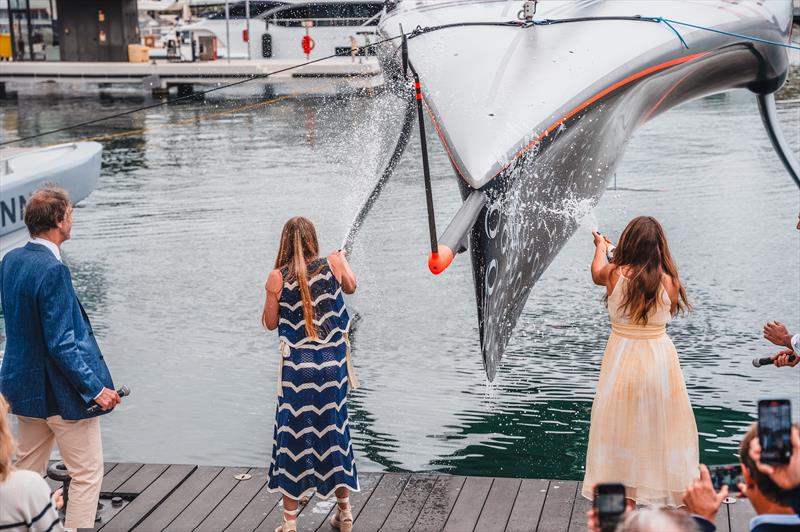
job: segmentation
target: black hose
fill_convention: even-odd
[[[415,105],[413,97],[410,95],[407,99],[404,120],[399,138],[394,150],[381,175],[368,196],[367,196],[353,220],[346,236],[343,241],[341,248],[349,255],[355,240],[364,220],[379,197],[390,176],[392,175],[398,164],[410,139],[415,117]]]
[[[654,17],[646,17],[639,15],[631,16],[611,16],[583,17],[559,19],[545,19],[529,21],[490,21],[460,22],[433,26],[421,27],[419,26],[413,31],[408,34],[409,39],[431,32],[458,27],[495,27],[518,28],[526,28],[534,26],[542,26],[569,23],[597,21],[640,21],[658,23],[662,21]]]
[[[417,72],[409,60],[408,66],[412,73],[415,85],[415,95],[418,118],[424,181],[429,231],[430,245],[432,254],[438,254],[438,238],[435,223],[435,214],[432,196],[432,187],[430,173],[425,126],[423,103],[420,78]]]
[[[776,111],[774,93],[767,94],[757,94],[758,105],[764,126],[767,132],[773,147],[790,176],[798,187],[800,187],[800,164],[792,152],[791,148],[786,141],[780,126]]]

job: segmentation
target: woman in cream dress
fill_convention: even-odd
[[[596,249],[591,269],[593,282],[606,287],[607,303],[612,329],[605,350],[592,411],[585,476],[582,493],[585,498],[593,498],[593,486],[598,483],[619,482],[626,486],[626,497],[640,504],[680,505],[685,490],[698,475],[699,457],[697,428],[676,350],[665,329],[673,315],[690,307],[660,224],[653,217],[638,217],[631,221],[623,232],[611,262],[607,260],[608,240],[594,232]]]

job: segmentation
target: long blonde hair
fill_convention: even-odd
[[[12,457],[15,451],[15,446],[13,436],[10,429],[8,417],[9,413],[9,406],[2,394],[0,394],[0,482],[4,482],[8,477],[12,470]]]
[[[648,323],[648,315],[657,304],[662,280],[662,274],[668,275],[678,289],[679,297],[672,315],[691,309],[685,290],[679,278],[677,267],[671,255],[663,229],[655,218],[648,216],[640,216],[631,220],[620,237],[612,262],[617,267],[627,267],[629,271],[628,285],[622,300],[622,308],[634,322],[644,325]]]
[[[288,268],[287,281],[296,280],[300,289],[303,308],[306,335],[310,338],[317,339],[318,333],[314,321],[315,312],[308,283],[308,264],[318,259],[319,255],[319,246],[316,231],[312,222],[304,217],[299,216],[288,219],[283,229],[274,268],[279,269]],[[262,323],[266,328],[266,312],[262,316]]]

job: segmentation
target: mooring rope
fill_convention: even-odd
[[[676,32],[687,49],[690,48],[686,44],[684,40],[677,31],[669,24],[674,24],[725,35],[731,36],[765,44],[797,50],[800,50],[800,46],[789,43],[785,43],[764,39],[758,37],[707,27],[661,17],[654,17],[653,20],[658,22],[662,22],[668,25]]]
[[[271,76],[311,65],[337,57],[349,57],[353,50],[344,50],[339,52],[320,58],[284,68],[268,73],[249,76],[244,79],[214,87],[188,95],[167,100],[90,120],[35,134],[6,141],[0,143],[0,147],[38,138],[60,132],[71,130],[133,114],[143,111],[203,96],[212,92],[236,86],[256,80],[265,79]],[[365,50],[400,38],[404,35],[399,35],[358,47],[358,51]]]
[[[527,21],[483,22],[478,21],[472,22],[461,22],[425,27],[418,26],[408,37],[410,39],[428,33],[445,29],[457,27],[484,26],[491,26],[511,28],[528,28],[538,26],[544,26],[568,23],[607,21],[631,21],[657,23],[662,23],[674,32],[684,47],[690,49],[684,38],[673,25],[678,25],[725,35],[770,45],[800,50],[800,46],[789,43],[774,41],[744,34],[707,27],[667,18],[637,15],[632,16],[612,16],[580,17],[557,19],[543,19]]]
[[[558,19],[543,19],[527,21],[487,22],[462,22],[426,27],[417,26],[413,31],[357,47],[361,51],[404,37],[411,39],[424,34],[455,27],[491,26],[513,28],[525,28],[568,23],[621,20],[626,21],[639,21],[664,24],[675,33],[684,47],[689,50],[689,46],[681,33],[672,25],[678,25],[780,47],[800,50],[800,46],[761,38],[749,35],[726,31],[667,18],[635,15],[633,16],[614,16],[582,17]],[[344,50],[327,56],[267,73],[250,76],[244,79],[203,90],[192,94],[171,99],[86,121],[39,133],[6,141],[0,142],[0,147],[38,138],[56,133],[84,127],[147,110],[203,96],[210,93],[293,70],[338,57],[346,57],[351,55],[352,51]]]
[[[123,131],[119,132],[102,134],[81,138],[70,142],[83,142],[111,140],[129,136],[146,134],[158,130],[178,127],[206,120],[238,113],[250,111],[257,108],[262,108],[299,95],[299,93],[296,92],[289,94],[267,99],[233,108],[206,114],[152,127],[148,127]]]

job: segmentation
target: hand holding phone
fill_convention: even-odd
[[[761,449],[760,461],[765,464],[788,464],[792,454],[791,431],[791,407],[789,399],[765,399],[758,402],[758,438]]]
[[[742,474],[741,464],[735,464],[710,466],[709,469],[710,478],[715,491],[719,492],[723,486],[727,486],[730,493],[735,493],[740,492],[739,485],[744,482]]]
[[[715,521],[718,510],[728,495],[728,486],[723,484],[719,491],[715,490],[709,469],[705,464],[700,464],[699,468],[700,476],[687,489],[683,498],[683,502],[690,513],[700,516],[711,522]]]
[[[764,464],[760,461],[761,451],[761,447],[758,438],[753,438],[750,443],[749,450],[749,456],[759,470],[770,477],[777,485],[783,489],[788,490],[800,486],[800,429],[795,425],[793,425],[791,431],[792,454],[789,463],[785,465],[773,465]]]
[[[601,532],[613,532],[625,512],[626,508],[625,489],[624,485],[617,483],[605,483],[596,485],[594,491],[594,498],[593,505],[598,516]]]

